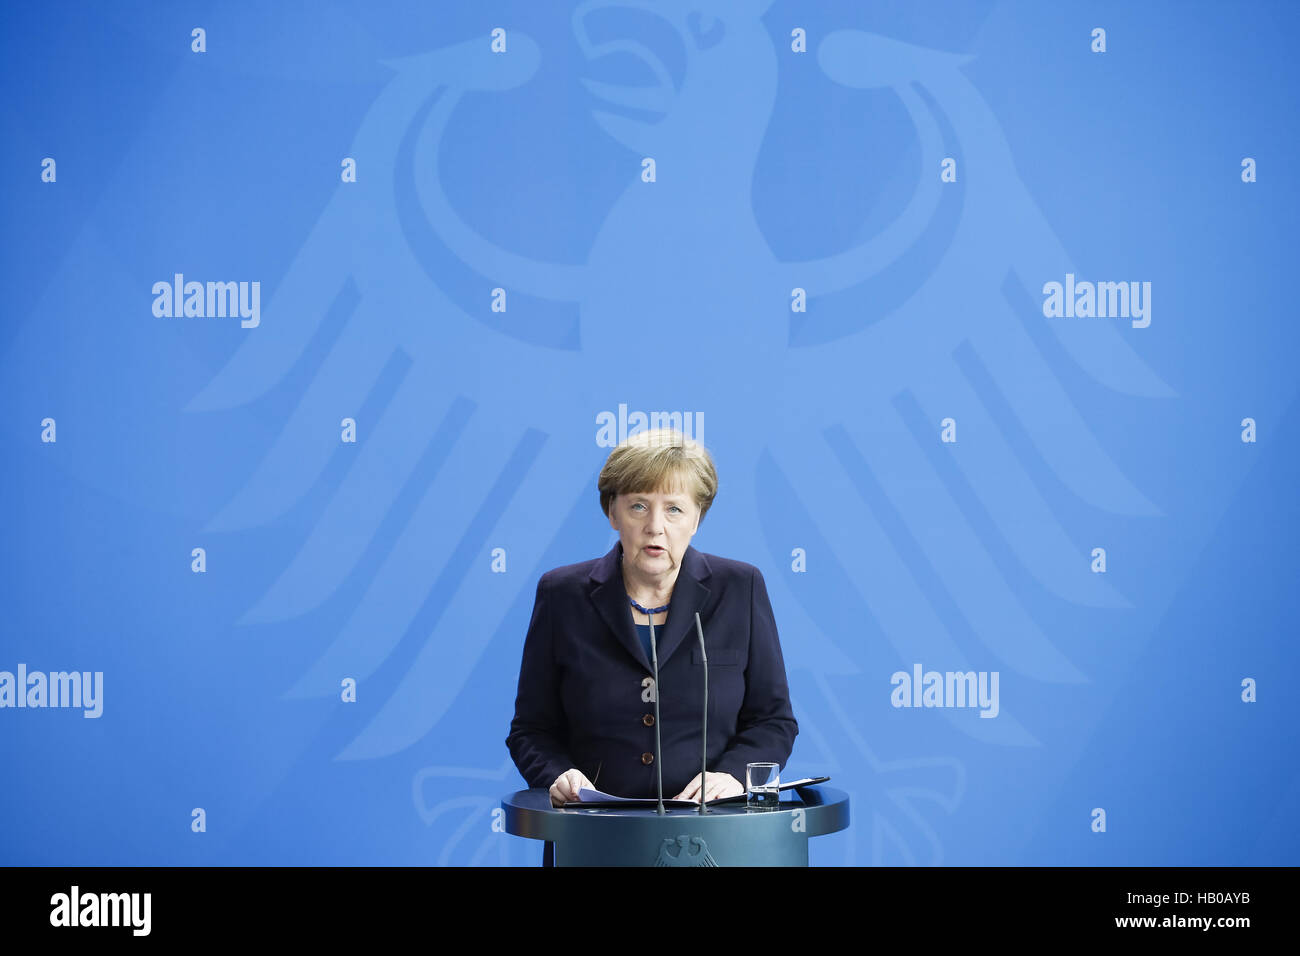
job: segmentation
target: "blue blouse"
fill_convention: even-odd
[[[637,634],[644,649],[647,661],[653,661],[651,649],[650,629],[650,625],[648,624],[636,624]],[[656,644],[661,643],[666,623],[666,622],[655,624],[655,638]]]

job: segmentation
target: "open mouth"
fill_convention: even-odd
[[[644,549],[649,555],[656,556],[665,553],[665,549],[661,547],[647,547]]]

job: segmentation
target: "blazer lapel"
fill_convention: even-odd
[[[711,591],[703,582],[711,575],[708,564],[702,553],[688,545],[682,559],[682,566],[674,586],[667,618],[662,630],[656,629],[657,651],[660,665],[667,661],[689,635],[694,636],[694,616],[697,611],[702,615]]]
[[[702,614],[711,591],[704,583],[712,574],[703,553],[688,545],[675,583],[665,624],[655,628],[657,653],[661,667],[694,628],[694,616],[697,611]],[[620,540],[594,567],[589,577],[592,585],[590,596],[599,614],[618,641],[648,671],[652,669],[637,634],[621,572],[622,545]]]
[[[596,564],[590,575],[591,584],[590,597],[601,617],[622,646],[650,672],[651,666],[637,636],[621,574],[620,561],[622,551],[621,540]]]

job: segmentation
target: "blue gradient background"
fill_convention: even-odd
[[[854,798],[851,829],[810,843],[813,864],[1297,864],[1295,600],[1298,463],[1292,230],[1296,217],[1297,6],[1287,3],[734,4],[708,38],[769,35],[770,52],[722,64],[752,101],[693,84],[707,62],[674,4],[659,21],[622,8],[591,13],[592,40],[633,37],[664,63],[684,129],[627,112],[652,145],[640,151],[602,129],[586,78],[627,88],[654,78],[631,54],[588,60],[563,4],[55,4],[11,6],[2,43],[6,318],[0,325],[3,473],[0,669],[104,671],[104,716],[89,721],[73,710],[0,710],[0,861],[9,864],[538,864],[541,845],[491,831],[491,809],[522,783],[503,746],[537,577],[549,568],[602,555],[615,539],[597,504],[597,411],[700,410],[721,490],[693,545],[759,565],[770,587],[801,731],[785,776],[827,773]],[[928,669],[999,670],[1002,714],[891,708],[889,676],[918,660]],[[1039,288],[1068,270],[1082,279],[1151,281],[1153,321],[1043,318]],[[153,317],[151,286],[178,271],[195,280],[262,282],[261,321]],[[843,290],[810,296],[807,316],[788,310],[798,262],[823,260],[882,236],[880,270],[827,269]],[[926,114],[959,170],[919,235],[893,242],[887,229],[938,178],[927,151]],[[855,87],[828,76],[818,49],[833,34],[868,40]],[[487,58],[488,33],[508,30],[507,57]],[[359,702],[339,703],[338,679],[358,676]],[[475,253],[455,231],[460,221],[492,245]],[[658,157],[658,183],[639,182],[641,156]],[[338,443],[342,417],[358,419],[358,444]],[[341,157],[357,157],[358,183],[339,183]],[[488,309],[495,285],[511,290],[505,316]],[[938,442],[939,420],[958,420],[958,444]],[[808,30],[808,54],[789,52],[794,26]],[[1243,156],[1259,161],[1258,183],[1239,181]],[[1107,29],[1108,53],[1089,52],[1092,27]],[[1258,680],[1258,703],[1239,701],[1241,678]],[[189,52],[192,27],[207,29],[207,53]],[[1095,546],[1107,548],[1107,574],[1088,571]],[[39,181],[44,156],[57,159],[58,183]],[[190,572],[191,548],[207,549],[207,573]],[[1245,416],[1258,421],[1258,444],[1239,441]],[[44,417],[58,420],[58,443],[39,441]],[[1092,808],[1107,809],[1107,833],[1090,832]],[[790,571],[792,548],[807,549],[808,572]],[[207,810],[207,833],[190,832],[192,808]],[[495,547],[508,552],[508,573],[489,572]]]

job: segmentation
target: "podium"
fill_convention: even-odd
[[[580,805],[552,808],[548,790],[539,788],[519,791],[502,801],[505,831],[516,836],[555,843],[555,866],[808,866],[808,838],[842,830],[849,825],[849,798],[843,791],[815,785],[784,793],[778,809],[750,812],[743,803],[711,806],[703,816],[697,809],[667,809],[663,817],[651,808],[585,808]]]

